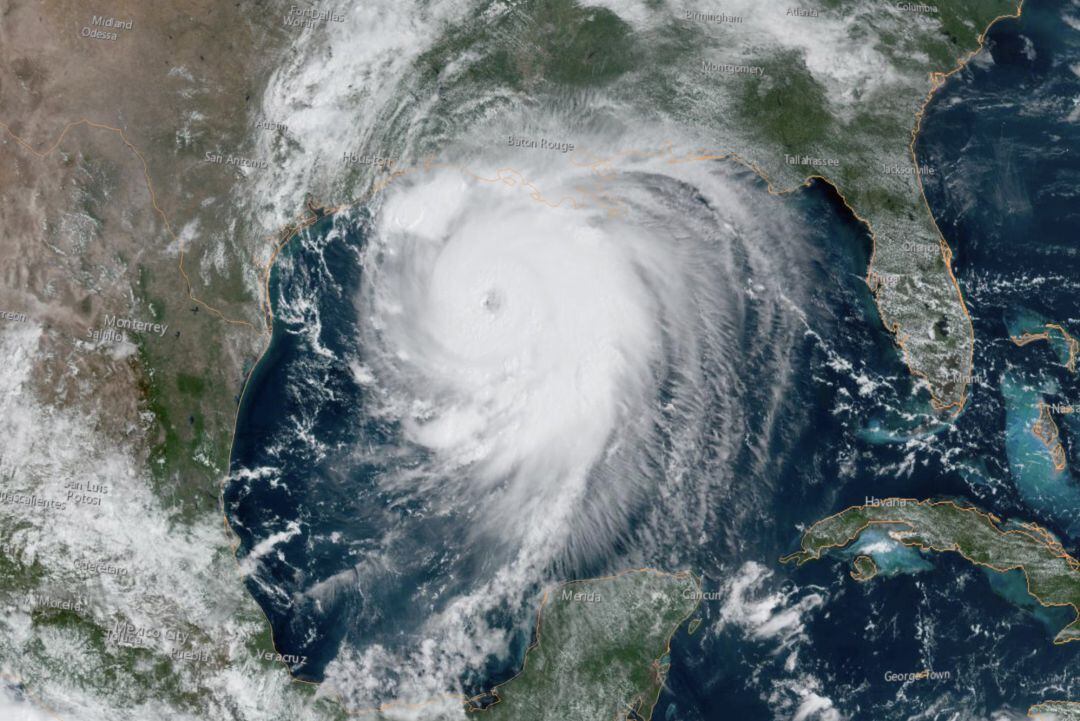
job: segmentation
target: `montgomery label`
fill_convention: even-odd
[[[715,63],[708,61],[702,61],[701,67],[703,71],[713,74],[717,73],[732,74],[738,75],[743,74],[755,76],[763,76],[765,72],[764,66],[756,66],[722,63]]]

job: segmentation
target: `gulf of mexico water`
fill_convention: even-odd
[[[929,107],[917,148],[920,162],[937,171],[924,179],[930,207],[956,255],[956,270],[976,328],[976,351],[971,400],[958,418],[946,422],[927,413],[926,394],[912,383],[863,283],[870,239],[828,186],[817,183],[789,198],[813,253],[800,253],[799,272],[812,291],[795,313],[802,326],[782,360],[756,339],[752,311],[742,333],[742,434],[766,440],[766,463],[749,443],[723,466],[724,479],[706,497],[670,494],[661,513],[640,513],[612,553],[563,571],[579,578],[637,565],[695,570],[716,598],[702,602],[697,632],[678,631],[673,641],[671,673],[654,717],[662,719],[935,719],[1021,717],[1028,706],[1047,698],[1077,698],[1077,649],[1050,643],[1069,614],[1030,602],[1017,574],[989,574],[952,555],[932,556],[890,545],[886,535],[862,540],[876,547],[882,574],[866,584],[848,577],[849,552],[792,570],[776,560],[797,547],[801,527],[869,496],[946,497],[969,500],[1006,518],[1035,520],[1057,533],[1075,552],[1080,492],[1070,471],[1077,414],[1056,416],[1069,467],[1059,472],[1031,427],[1040,402],[1080,406],[1080,393],[1058,341],[1016,346],[1009,337],[1053,322],[1079,331],[1076,191],[1080,188],[1076,30],[1064,18],[1080,15],[1073,5],[1029,1],[1022,20],[996,24],[983,55],[949,81]],[[362,322],[353,303],[363,281],[360,261],[372,220],[362,209],[323,219],[290,245],[273,275],[274,337],[244,393],[225,501],[251,591],[270,618],[278,651],[306,658],[292,669],[299,678],[321,681],[334,660],[376,646],[391,648],[413,644],[439,603],[421,602],[416,589],[438,589],[448,596],[470,586],[484,561],[460,546],[461,528],[420,501],[388,498],[376,481],[388,467],[416,462],[400,444],[400,427],[365,411],[374,402],[350,361]],[[494,608],[487,620],[508,633],[507,650],[461,681],[464,692],[481,691],[517,672],[532,628],[510,609]],[[763,417],[774,373],[793,376],[780,405]],[[679,503],[708,503],[701,527],[680,523]],[[888,679],[889,673],[938,672],[934,680],[904,683]],[[736,180],[768,202],[762,183],[747,173]],[[703,475],[712,468],[707,445],[700,453]],[[543,581],[538,582],[525,606],[535,608]]]

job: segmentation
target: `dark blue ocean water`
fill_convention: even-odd
[[[807,242],[817,249],[801,270],[813,292],[805,310],[808,327],[788,358],[798,378],[770,426],[770,463],[763,468],[750,453],[733,461],[730,485],[714,498],[705,542],[684,537],[675,557],[703,576],[706,590],[726,589],[724,600],[703,602],[697,634],[678,633],[672,645],[672,670],[654,718],[709,721],[785,719],[830,703],[843,718],[870,720],[984,718],[999,710],[1020,711],[1045,698],[1080,698],[1079,649],[1050,643],[1069,615],[1032,604],[1018,575],[990,575],[954,557],[891,551],[879,577],[864,585],[851,581],[843,554],[793,570],[776,562],[798,545],[799,528],[869,495],[966,498],[1004,517],[1036,520],[1059,534],[1074,551],[1080,534],[1080,486],[1069,471],[1057,472],[1030,428],[1037,402],[1080,405],[1080,388],[1052,343],[1016,347],[1008,337],[1053,321],[1080,332],[1080,258],[1077,251],[1080,127],[1080,43],[1061,15],[1080,8],[1032,0],[1020,21],[1002,21],[990,32],[986,55],[954,77],[930,105],[917,148],[920,161],[939,170],[926,180],[928,202],[956,255],[956,269],[976,330],[975,380],[969,404],[954,424],[940,424],[924,414],[926,396],[916,396],[862,278],[869,256],[869,237],[828,186],[816,184],[788,200],[803,219]],[[233,469],[274,469],[234,480],[225,490],[226,509],[244,559],[266,539],[282,537],[247,584],[271,621],[278,651],[309,657],[293,673],[316,681],[341,649],[396,643],[435,609],[415,605],[405,590],[444,580],[452,590],[468,587],[469,572],[444,539],[455,530],[415,503],[388,503],[373,481],[386,467],[355,461],[357,444],[373,447],[397,442],[399,428],[364,414],[365,397],[345,359],[357,338],[354,300],[361,282],[358,257],[368,230],[365,214],[325,219],[292,244],[271,278],[276,317],[272,344],[252,374],[243,398],[233,454]],[[631,532],[616,554],[577,571],[588,576],[642,561],[663,567],[671,555],[641,559]],[[470,687],[479,691],[514,674],[528,637],[518,634],[515,658],[493,663]],[[766,420],[755,415],[754,387],[769,388],[767,361],[758,377],[748,361],[746,433],[763,432]],[[948,673],[948,679],[904,685],[884,680],[885,673],[927,669]],[[1071,467],[1075,458],[1076,416],[1057,418]],[[396,525],[410,530],[390,551],[378,544],[383,530]],[[348,580],[363,567],[364,587]],[[766,191],[747,174],[741,181]]]

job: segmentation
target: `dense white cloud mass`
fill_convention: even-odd
[[[410,499],[426,513],[385,530],[382,557],[367,556],[352,573],[314,585],[306,595],[326,599],[340,583],[379,584],[383,567],[398,568],[401,538],[457,528],[446,542],[450,557],[472,570],[469,583],[439,588],[439,611],[428,618],[412,648],[370,644],[344,650],[327,671],[332,683],[362,705],[381,698],[420,698],[449,689],[493,654],[504,655],[509,636],[487,620],[494,609],[507,608],[524,623],[537,586],[610,558],[618,542],[637,532],[632,519],[668,503],[665,525],[700,529],[710,509],[697,501],[731,481],[727,460],[744,448],[758,449],[768,438],[746,439],[740,385],[750,372],[741,359],[766,348],[783,356],[787,344],[774,341],[802,332],[799,319],[783,310],[801,286],[782,263],[796,255],[798,231],[780,199],[770,197],[729,166],[707,161],[676,163],[665,153],[606,166],[603,177],[562,155],[525,152],[476,164],[450,162],[404,175],[379,196],[363,252],[361,291],[356,299],[358,346],[347,362],[367,401],[363,412],[375,423],[398,429],[400,448],[373,448],[358,437],[356,454],[387,468],[377,478],[385,498]],[[780,360],[765,400],[782,397],[787,369]],[[307,299],[292,299],[288,314],[310,305]],[[702,454],[712,454],[712,471],[703,472]],[[647,554],[657,540],[639,541]],[[774,211],[763,222],[761,208]]]

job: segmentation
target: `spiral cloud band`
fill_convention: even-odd
[[[768,196],[751,176],[719,163],[676,164],[648,156],[602,170],[555,158],[528,158],[529,167],[486,174],[452,164],[411,174],[392,184],[373,211],[362,252],[354,379],[364,390],[366,427],[394,428],[393,458],[358,439],[357,457],[378,456],[380,492],[392,508],[416,508],[382,532],[383,560],[356,567],[360,588],[385,588],[389,568],[422,567],[448,580],[436,590],[401,588],[432,610],[417,621],[419,645],[367,641],[343,652],[326,673],[337,688],[353,690],[358,704],[385,698],[371,688],[393,689],[397,699],[453,689],[492,654],[505,654],[507,637],[489,615],[500,608],[525,625],[537,586],[620,562],[648,562],[661,554],[677,565],[667,533],[702,534],[731,474],[731,459],[743,452],[764,459],[766,438],[749,438],[742,400],[748,385],[768,374],[765,405],[783,392],[786,346],[798,330],[784,299],[801,291],[787,259],[797,252],[796,229],[781,201]]]
[[[590,472],[606,455],[610,460],[628,434],[643,433],[641,410],[656,393],[655,367],[663,353],[662,315],[687,308],[686,289],[665,279],[686,275],[678,266],[687,260],[662,244],[653,243],[644,229],[568,206],[550,207],[517,188],[487,187],[451,171],[416,185],[390,199],[381,211],[378,243],[372,246],[367,310],[385,356],[378,377],[389,375],[409,441],[431,450],[437,465],[432,482],[467,485],[454,491],[506,509],[526,522],[507,523],[506,513],[484,513],[475,521],[481,529],[497,524],[500,537],[510,536],[529,547],[558,542],[575,511],[587,497]],[[613,500],[615,513],[636,481],[629,476]]]

